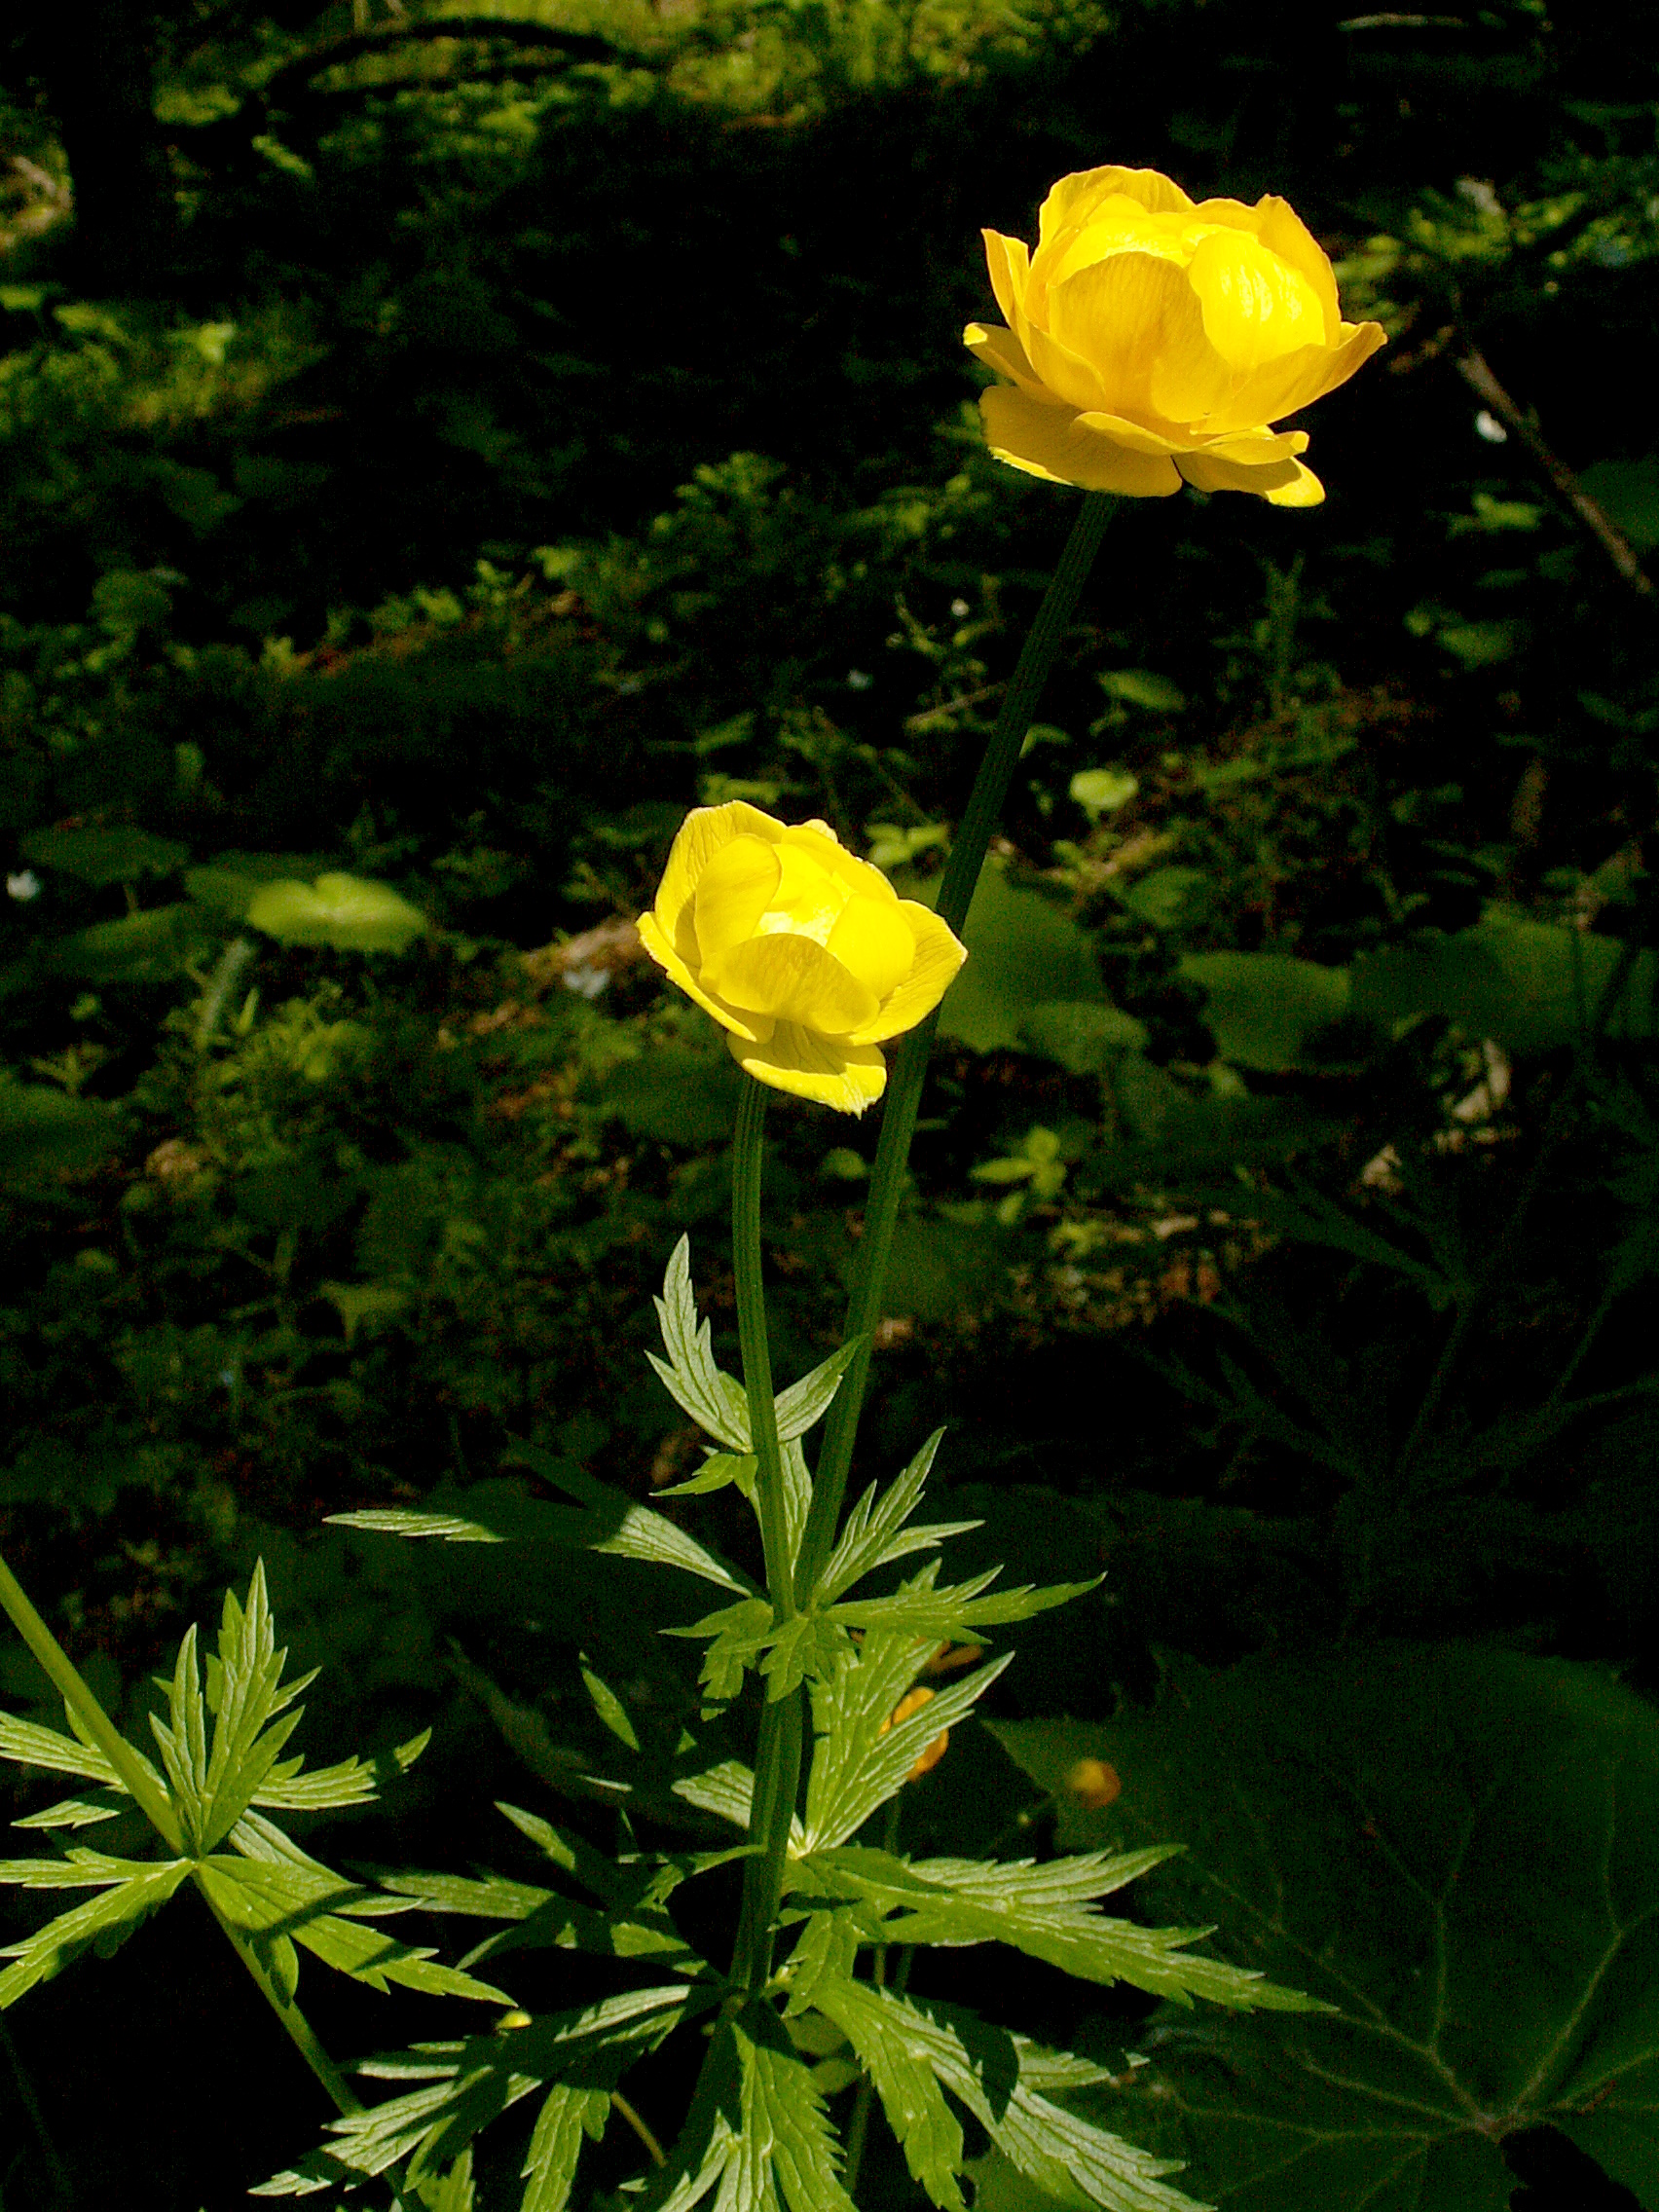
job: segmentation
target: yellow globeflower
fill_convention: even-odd
[[[642,942],[672,979],[724,1027],[730,1051],[749,1074],[772,1086],[857,1115],[881,1095],[886,1082],[881,1043],[912,1027],[937,1006],[965,957],[964,947],[930,908],[899,898],[880,871],[845,851],[822,820],[791,828],[742,801],[692,811],[674,841],[653,908],[638,920]]]
[[[980,403],[988,445],[1000,460],[1037,476],[1130,497],[1166,497],[1185,481],[1204,492],[1246,490],[1282,506],[1312,506],[1325,497],[1321,483],[1297,458],[1308,446],[1307,433],[1274,431],[1271,425],[1345,382],[1385,340],[1381,324],[1343,322],[1331,262],[1287,202],[1268,195],[1251,207],[1228,198],[1198,203],[1157,170],[1107,166],[1063,177],[1041,207],[1037,252],[993,231],[984,232],[991,283],[1010,329],[973,322],[964,334],[971,350],[1008,382],[985,390]]]

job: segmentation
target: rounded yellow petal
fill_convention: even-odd
[[[637,925],[641,941],[649,956],[682,991],[736,1038],[751,1044],[763,1043],[771,1034],[775,1023],[770,1016],[736,1012],[706,991],[665,937],[653,911],[640,915]]]
[[[1039,217],[1039,238],[1044,244],[1064,229],[1081,227],[1103,201],[1118,196],[1129,198],[1153,214],[1190,211],[1194,204],[1187,193],[1159,171],[1107,166],[1087,171],[1075,172],[1057,181],[1044,201]]]
[[[1186,481],[1201,492],[1238,491],[1256,494],[1280,506],[1309,506],[1319,504],[1326,495],[1318,478],[1296,459],[1283,456],[1255,464],[1207,453],[1181,455],[1178,465]],[[1242,448],[1242,440],[1232,449],[1235,455]]]
[[[1311,507],[1323,502],[1326,496],[1322,482],[1311,470],[1298,462],[1292,462],[1294,473],[1290,481],[1276,486],[1265,494],[1269,503],[1281,507]]]
[[[1113,409],[1123,405],[1123,393],[1109,390],[1103,367],[1081,356],[1045,329],[1034,324],[1028,331],[1028,353],[1041,387],[1055,399],[1081,411]]]
[[[826,950],[882,1001],[910,974],[915,958],[915,937],[897,902],[856,896],[849,900],[827,940]]]
[[[1302,274],[1314,292],[1322,311],[1327,341],[1334,342],[1342,324],[1336,278],[1328,256],[1288,203],[1277,196],[1268,195],[1259,202],[1255,212],[1262,218],[1258,234],[1263,244]]]
[[[987,229],[981,233],[985,244],[988,271],[994,295],[1010,326],[1017,330],[1023,312],[1023,299],[1029,268],[1029,254],[1024,242]]]
[[[908,974],[884,1000],[876,1015],[850,1034],[849,1044],[873,1045],[897,1036],[915,1026],[938,1005],[967,957],[966,949],[942,920],[931,908],[912,901],[901,901],[898,907],[913,938],[916,951]]]
[[[1052,481],[1131,497],[1166,497],[1180,490],[1180,478],[1170,458],[1132,450],[1088,425],[1088,418],[1077,410],[1039,398],[1020,388],[999,385],[982,392],[979,402],[987,442],[994,456],[1026,472]]]
[[[776,889],[758,925],[758,933],[777,933],[808,939],[821,947],[826,942],[848,899],[849,893],[837,874],[824,864],[828,849],[821,838],[799,839],[787,835],[777,848],[780,866]]]
[[[698,970],[712,972],[729,950],[752,936],[778,890],[782,873],[780,847],[749,832],[731,839],[711,856],[698,880],[690,903]]]
[[[768,1014],[781,1023],[801,1024],[831,1037],[845,1036],[875,1016],[879,1004],[876,994],[812,939],[782,933],[763,936],[737,946],[708,977],[721,1000],[745,1014]]]
[[[688,961],[696,958],[695,940],[682,941],[692,926],[689,904],[697,883],[713,855],[733,839],[745,833],[774,841],[782,834],[782,826],[747,802],[733,801],[721,806],[692,810],[674,839],[653,908],[664,938]]]
[[[859,1116],[882,1094],[886,1080],[885,1062],[878,1048],[820,1037],[798,1025],[780,1023],[765,1044],[750,1044],[728,1034],[728,1050],[748,1074],[773,1088]]]
[[[1213,349],[1233,370],[1247,372],[1309,346],[1323,347],[1335,331],[1327,333],[1323,310],[1315,290],[1302,273],[1244,231],[1217,230],[1200,240],[1192,255],[1188,279],[1201,306],[1203,330]]]
[[[1040,381],[1014,332],[992,325],[971,323],[964,330],[964,343],[984,364],[1011,381],[1030,388],[1040,388]]]
[[[1091,368],[1102,397],[1090,404],[1139,421],[1151,416],[1170,424],[1192,422],[1216,404],[1229,388],[1231,370],[1206,334],[1204,311],[1184,270],[1175,261],[1139,250],[1117,252],[1055,286],[1050,296],[1051,328],[1055,339]],[[1047,381],[1047,370],[1034,333],[1031,358]]]
[[[823,824],[809,824],[783,830],[782,841],[785,846],[798,845],[817,861],[849,894],[873,898],[891,903],[896,902],[898,896],[882,872],[842,846]]]

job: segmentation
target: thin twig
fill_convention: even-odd
[[[1659,595],[1629,540],[1542,435],[1536,424],[1506,390],[1478,348],[1471,346],[1456,363],[1460,375],[1494,416],[1526,449],[1579,525],[1599,543],[1623,581],[1645,600]]]

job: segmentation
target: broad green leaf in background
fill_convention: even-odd
[[[1058,1796],[1062,1844],[1128,1845],[1180,1835],[1189,1848],[1147,1879],[1147,1909],[1219,1923],[1218,1947],[1328,2002],[1334,2013],[1290,2019],[1160,2020],[1136,2039],[1153,2063],[1136,2073],[1121,2124],[1161,2150],[1191,2157],[1191,2184],[1232,2212],[1503,2212],[1515,2183],[1500,2147],[1510,2133],[1552,2123],[1649,2204],[1659,2201],[1659,1714],[1597,1669],[1494,1650],[1402,1645],[1173,1675],[1157,1710],[1092,1725],[1089,1740],[1122,1780],[1122,1796],[1098,1812],[1064,1790],[1079,1740],[1049,1722],[1002,1724],[996,1733],[1015,1760]]]
[[[969,958],[942,1004],[938,1033],[980,1051],[1021,1048],[1021,1026],[1031,1013],[1051,1001],[1104,1003],[1105,994],[1093,947],[1086,932],[1043,893],[1010,884],[1002,868],[992,865],[982,873],[962,932]]]
[[[212,935],[201,909],[185,900],[129,914],[77,931],[52,943],[49,955],[52,971],[62,977],[97,986],[165,982],[181,974],[191,958],[208,946]]]
[[[362,952],[405,952],[428,928],[425,915],[388,886],[340,873],[319,875],[313,885],[287,879],[264,885],[252,898],[246,911],[247,924],[285,944]]]
[[[176,873],[188,859],[188,848],[176,842],[130,827],[37,830],[20,840],[21,857],[33,865],[65,873],[97,889],[116,883],[135,883],[147,875],[166,876]]]
[[[1595,462],[1579,474],[1579,485],[1598,502],[1639,554],[1647,554],[1659,546],[1659,455],[1650,454],[1635,461],[1606,460]]]
[[[0,1084],[0,1179],[8,1186],[48,1184],[59,1176],[88,1170],[116,1150],[121,1142],[122,1123],[116,1111],[99,1101],[67,1094],[44,1085]]]
[[[1613,984],[1622,948],[1613,938],[1544,924],[1494,906],[1470,930],[1448,936],[1430,934],[1367,956],[1351,970],[1351,1013],[1384,1024],[1421,1014],[1441,1014],[1474,1036],[1490,1037],[1517,1052],[1546,1051],[1574,1042],[1587,1032],[1602,998]],[[1659,957],[1649,950],[1636,957],[1608,1013],[1609,1035],[1651,1037],[1655,1032],[1655,990],[1659,983]]]
[[[1186,956],[1180,963],[1181,976],[1201,985],[1206,994],[1204,1014],[1221,1056],[1238,1066],[1266,1072],[1282,1072],[1300,1064],[1308,1038],[1346,1014],[1349,1000],[1349,972],[1280,954],[1225,951]]]

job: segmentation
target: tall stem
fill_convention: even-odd
[[[905,1170],[938,1013],[904,1038],[892,1070],[847,1317],[845,1337],[863,1340],[830,1410],[795,1576],[796,1597],[805,1603],[831,1550],[845,1493]],[[1110,495],[1088,493],[1021,653],[957,831],[940,889],[937,911],[953,931],[960,933],[1038,703],[1116,504]]]
[[[793,1617],[796,1609],[781,1451],[778,1439],[762,1281],[760,1212],[766,1088],[750,1077],[743,1086],[733,1145],[733,1251],[740,1346],[752,1441],[757,1462],[756,1494],[769,1598],[780,1621]],[[747,1862],[732,1977],[750,1991],[761,1987],[771,1971],[773,1936],[798,1786],[804,1729],[803,1694],[799,1688],[762,1709],[749,1834],[761,1849]]]
[[[744,1079],[732,1153],[734,1271],[740,1347],[753,1448],[757,1460],[756,1492],[769,1597],[780,1620],[793,1617],[795,1611],[781,1454],[778,1438],[765,1312],[760,1239],[760,1206],[767,1088],[753,1078]]]
[[[114,1724],[31,1603],[4,1560],[0,1558],[0,1604],[64,1702],[110,1763],[122,1787],[126,1788],[172,1853],[183,1853],[183,1833],[166,1790]]]

